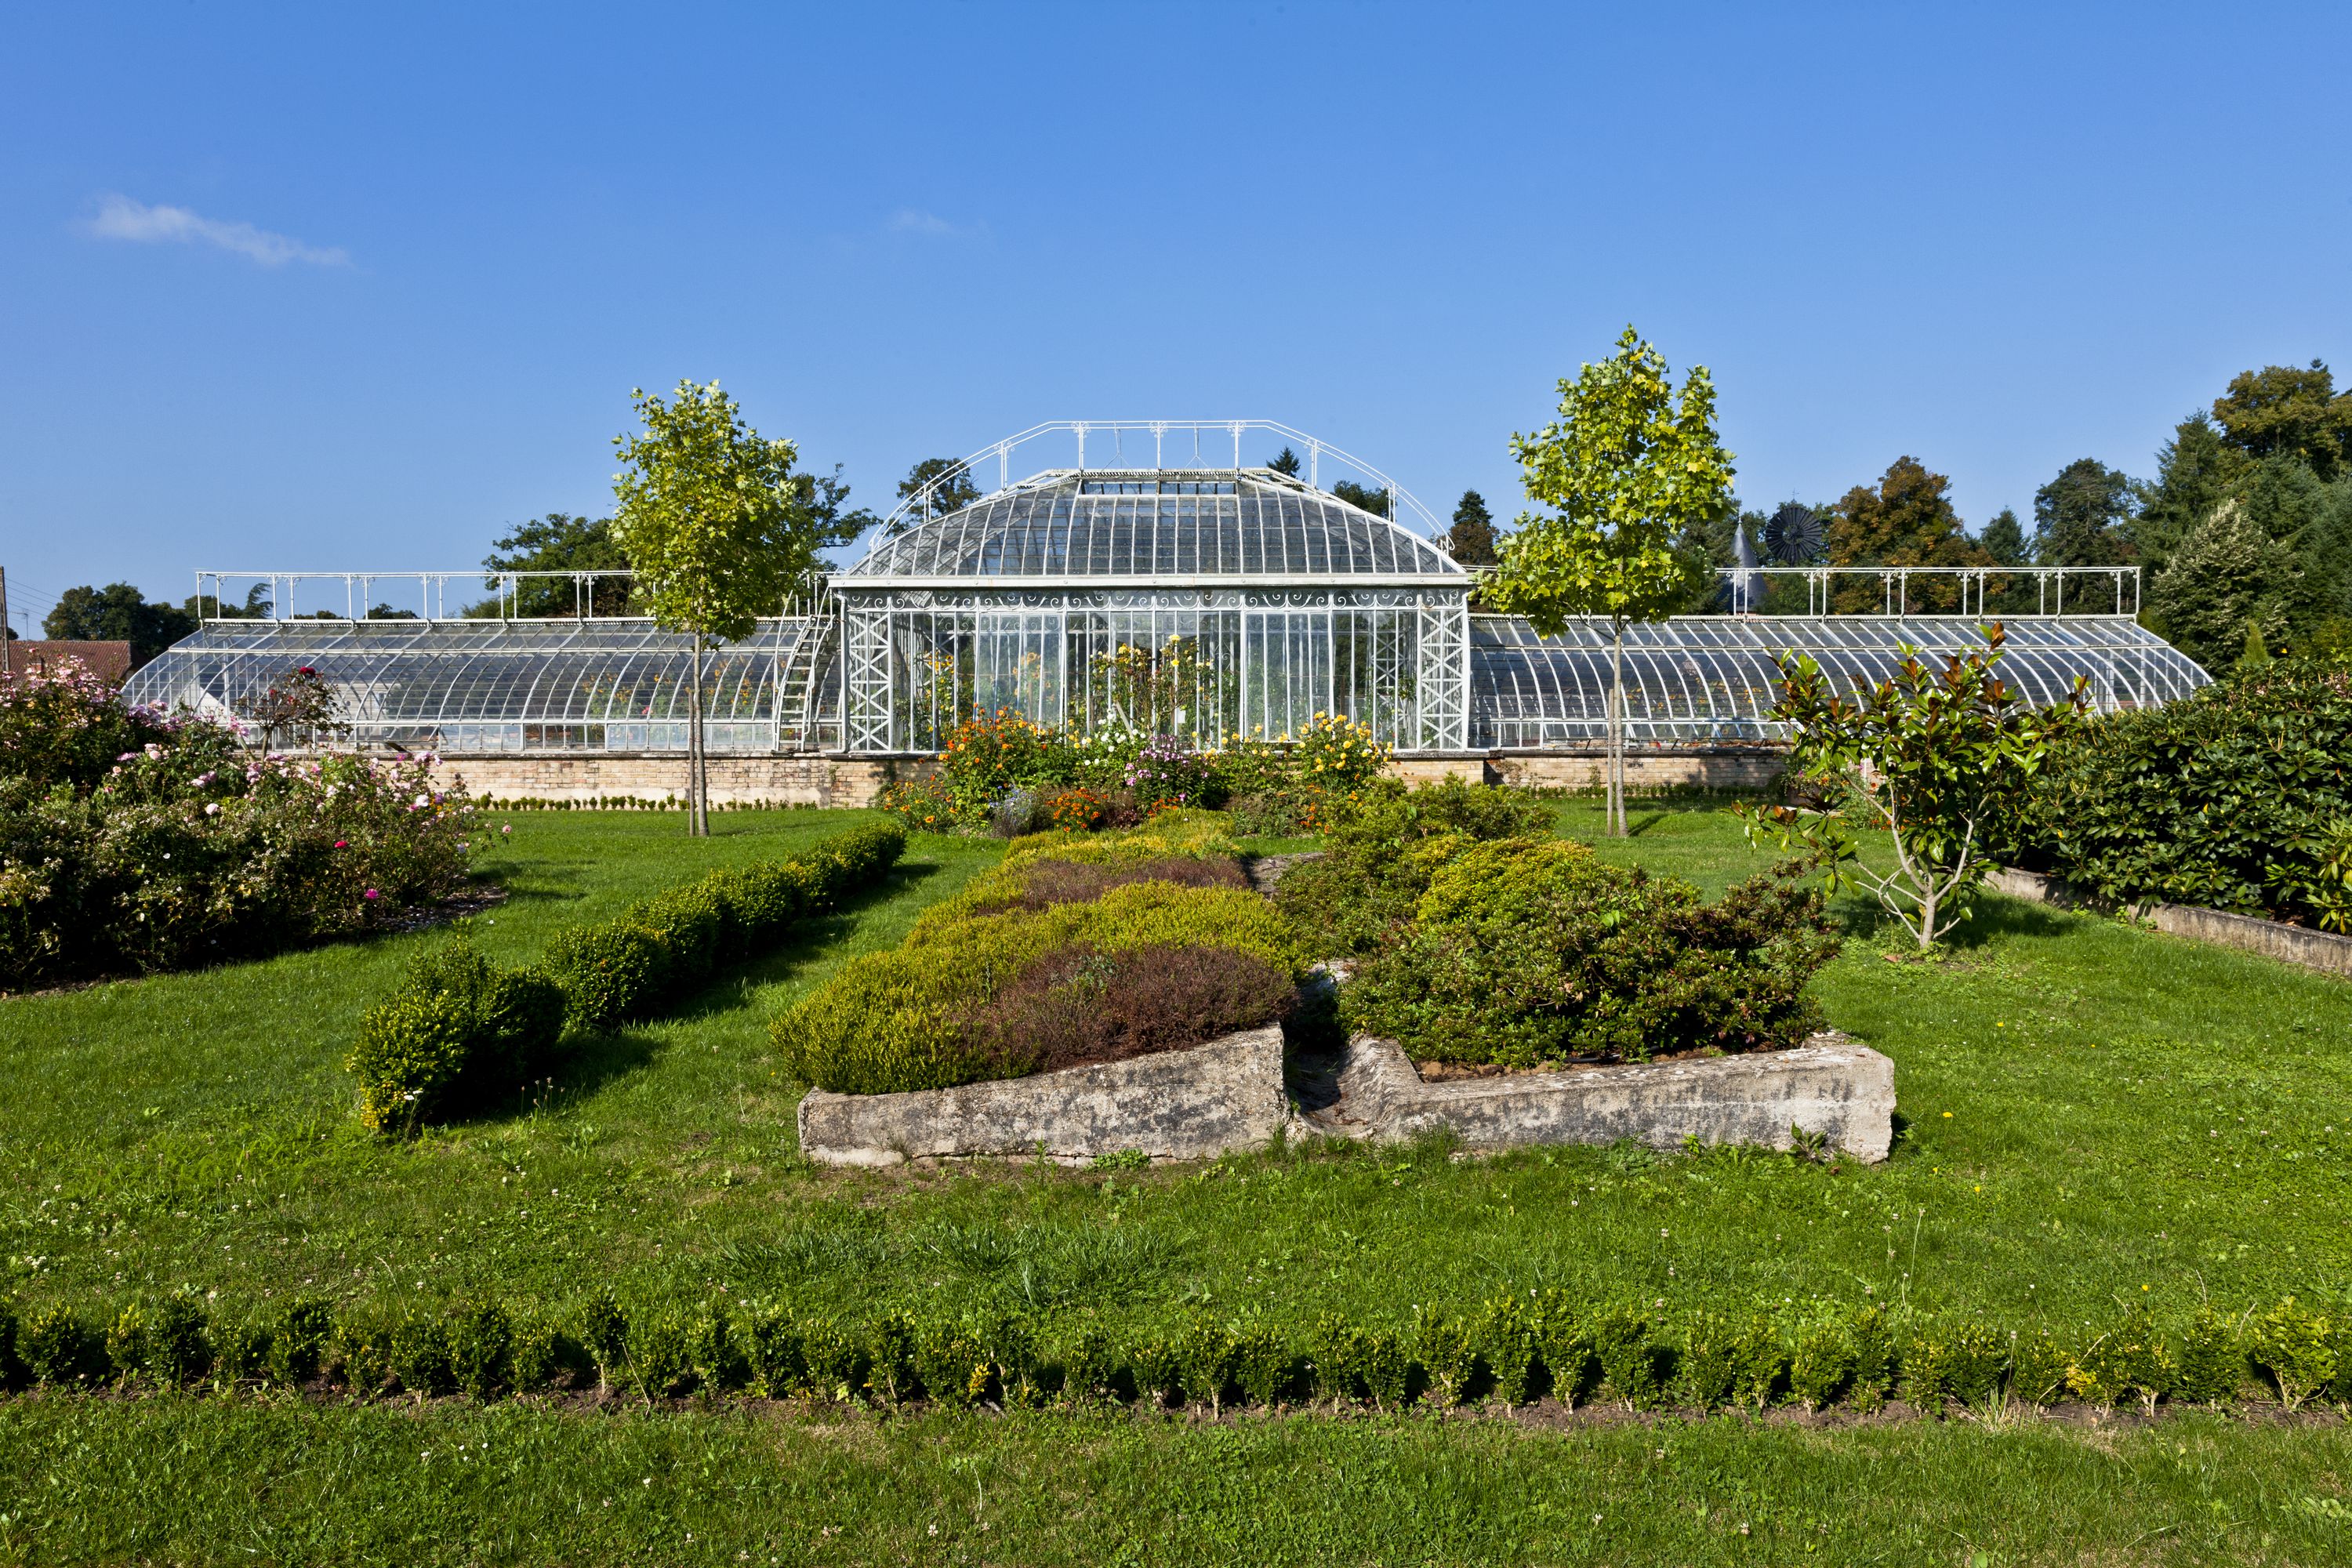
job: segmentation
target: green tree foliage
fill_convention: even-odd
[[[2244,639],[2249,622],[2259,623],[2267,640],[2284,640],[2287,631],[2285,605],[2300,586],[2292,552],[2268,535],[2243,502],[2233,498],[2225,501],[2183,540],[2147,595],[2150,617],[2169,641],[2210,671],[2227,668]]]
[[[1623,835],[1623,703],[1622,668],[1623,629],[1631,623],[1656,619],[1685,603],[1694,586],[1693,563],[1675,544],[1686,531],[1733,513],[1732,457],[1716,435],[1714,386],[1706,366],[1692,366],[1677,397],[1664,357],[1629,324],[1610,358],[1559,384],[1559,417],[1534,434],[1511,439],[1528,498],[1548,511],[1521,515],[1517,530],[1501,546],[1490,598],[1501,611],[1524,615],[1539,635],[1557,636],[1576,617],[1606,617],[1612,629],[1612,678],[1608,718],[1610,816],[1612,833]]]
[[[1752,837],[1821,854],[1833,886],[1851,884],[1867,889],[1926,951],[1966,918],[1969,896],[1985,873],[1994,846],[2011,837],[2026,792],[2079,722],[2086,702],[2082,678],[2070,701],[2037,709],[2000,678],[2003,629],[1996,622],[1987,628],[1987,649],[1946,658],[1937,669],[1906,647],[1895,676],[1871,685],[1855,677],[1852,692],[1842,696],[1810,656],[1782,655],[1783,695],[1770,715],[1792,728],[1791,768],[1833,784],[1848,805],[1821,814],[1777,806],[1743,816]],[[1866,831],[1886,835],[1894,864],[1875,867],[1861,858],[1852,817]]]
[[[2132,517],[2134,485],[2127,476],[2088,457],[2072,461],[2034,494],[2035,553],[2040,564],[2054,566],[2105,566],[2125,563],[2133,558],[2128,525]]]
[[[1994,564],[1987,550],[1968,536],[1948,498],[1949,478],[1927,470],[1915,457],[1900,456],[1883,475],[1876,488],[1854,487],[1833,507],[1826,533],[1830,565],[1840,568],[1890,566],[1964,566]],[[1868,613],[1882,607],[1886,597],[1880,583],[1853,578],[1836,586],[1832,604],[1841,613]],[[1907,600],[1910,609],[1949,610],[1958,607],[1958,588],[1954,583],[1923,580],[1911,585]]]
[[[1273,471],[1295,478],[1301,473],[1304,464],[1296,452],[1286,445],[1276,456],[1268,461],[1266,467]]]
[[[1497,562],[1496,541],[1491,512],[1478,491],[1465,489],[1454,511],[1444,544],[1456,562],[1466,566],[1492,566]]]
[[[1377,516],[1390,517],[1391,502],[1389,491],[1384,488],[1375,489],[1343,479],[1331,487],[1331,493],[1344,502]]]
[[[626,573],[630,563],[615,539],[612,519],[591,520],[558,511],[513,526],[495,542],[483,565],[493,573],[582,572]],[[624,574],[597,580],[591,605],[586,592],[562,580],[526,580],[517,584],[511,614],[522,618],[564,618],[578,616],[584,607],[596,616],[615,616],[626,613],[631,583]]]
[[[44,619],[44,632],[50,638],[59,640],[129,642],[134,668],[196,629],[195,618],[186,611],[167,603],[149,602],[136,586],[119,581],[101,589],[84,585],[68,588]]]
[[[2170,439],[2158,448],[2158,475],[2153,484],[2141,486],[2137,514],[2127,525],[2133,544],[2148,572],[2159,572],[2179,542],[2209,516],[2242,479],[2251,464],[2243,453],[2231,443],[2205,412],[2200,411],[2180,421]]]
[[[2324,481],[2336,478],[2352,453],[2352,392],[2336,394],[2328,366],[2316,358],[2305,368],[2269,366],[2239,374],[2213,405],[2213,417],[2231,444],[2255,460],[2285,454],[2299,458]]]
[[[635,390],[632,401],[645,429],[614,438],[625,471],[615,477],[614,540],[636,569],[638,593],[664,628],[690,634],[695,650],[689,709],[690,832],[708,834],[707,776],[702,755],[703,659],[714,645],[750,635],[761,615],[777,613],[786,597],[815,572],[823,548],[844,542],[843,521],[824,521],[812,514],[793,468],[798,453],[792,441],[761,438],[715,382],[704,387],[682,381],[670,401]]]
[[[898,487],[897,495],[902,502],[919,497],[929,488],[929,503],[919,503],[908,521],[919,521],[925,515],[936,517],[950,512],[979,500],[981,493],[967,467],[958,459],[935,458],[917,461]]]
[[[2026,564],[2029,559],[2028,548],[2020,520],[2012,508],[2003,508],[1983,529],[1977,541],[1995,564],[2013,566]]]

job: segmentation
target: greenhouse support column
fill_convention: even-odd
[[[689,702],[689,754],[688,803],[690,837],[707,837],[707,782],[705,774],[701,685],[704,650],[701,638],[697,636],[692,644]]]

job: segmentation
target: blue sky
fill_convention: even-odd
[[[394,570],[472,564],[505,524],[555,509],[602,514],[630,388],[719,378],[759,425],[880,503],[915,458],[967,451],[1044,418],[1276,417],[1363,455],[1441,510],[1475,486],[1507,517],[1520,504],[1506,439],[1548,416],[1554,384],[1635,321],[1676,366],[1710,364],[1746,501],[1832,498],[1907,451],[1948,475],[1971,527],[2085,454],[2144,475],[2171,425],[2249,364],[2351,360],[2352,185],[2342,79],[2352,8],[1175,6],[24,6],[0,8],[0,558],[20,612],[74,584],[125,578],[179,599],[197,566]]]

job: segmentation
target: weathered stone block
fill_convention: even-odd
[[[887,1165],[916,1158],[1034,1155],[1068,1161],[1135,1150],[1158,1160],[1206,1158],[1267,1144],[1283,1126],[1286,1116],[1281,1029],[1271,1026],[1230,1036],[1188,1049],[944,1089],[860,1096],[812,1089],[800,1104],[798,1123],[802,1151],[812,1160],[836,1165]]]
[[[1703,1142],[1793,1147],[1792,1126],[1865,1162],[1884,1161],[1890,1150],[1895,1100],[1892,1061],[1839,1033],[1822,1033],[1796,1049],[1577,1070],[1424,1081],[1399,1045],[1360,1036],[1350,1042],[1339,1079],[1339,1100],[1308,1130],[1388,1142],[1447,1129],[1472,1149],[1634,1141],[1665,1150],[1692,1136]]]

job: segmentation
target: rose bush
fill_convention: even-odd
[[[236,730],[191,717],[121,706],[103,686],[71,673],[22,679],[0,696],[0,987],[14,989],[122,971],[150,972],[245,957],[398,922],[417,906],[444,900],[463,887],[476,828],[472,807],[434,787],[429,757],[374,759],[344,752],[305,759],[247,752]],[[100,764],[90,753],[97,743],[120,746]]]

